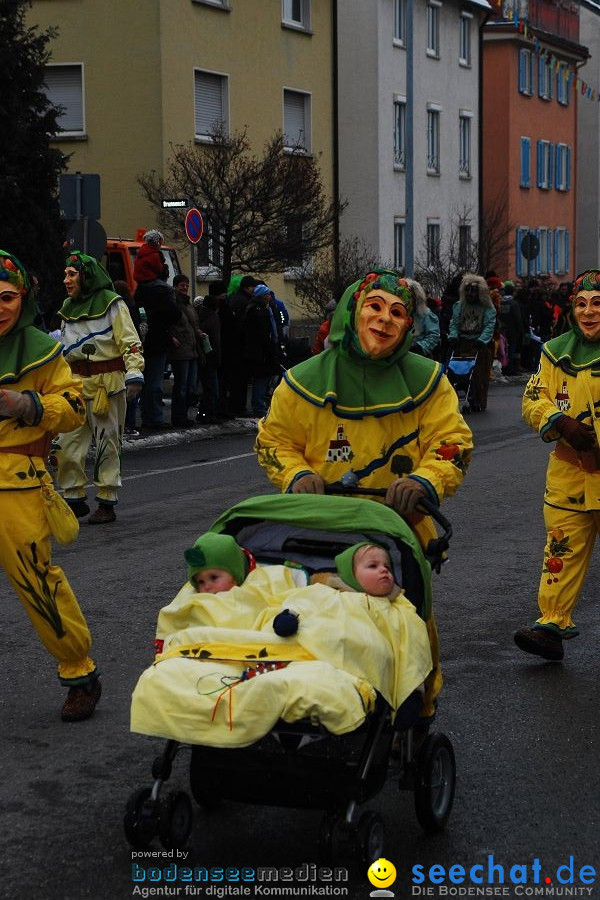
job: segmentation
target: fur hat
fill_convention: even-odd
[[[459,299],[464,302],[466,297],[466,287],[472,284],[476,284],[478,288],[478,295],[479,303],[484,306],[493,307],[493,303],[490,294],[489,288],[486,281],[483,277],[473,273],[466,273],[462,278],[459,289]]]
[[[423,315],[427,308],[427,301],[425,292],[421,284],[417,281],[410,278],[406,278],[406,281],[410,289],[413,298],[414,308],[414,312],[417,314]]]
[[[248,557],[232,536],[208,532],[197,538],[193,546],[184,552],[184,557],[188,565],[188,578],[193,584],[193,576],[204,569],[211,568],[222,569],[230,573],[238,585],[244,581],[249,571],[250,566]]]
[[[164,238],[163,234],[159,231],[155,229],[151,229],[144,233],[143,237],[143,241],[149,244],[153,244],[160,247],[164,242]]]

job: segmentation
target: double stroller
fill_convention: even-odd
[[[455,785],[455,761],[451,743],[445,735],[431,732],[417,749],[414,731],[420,705],[412,694],[395,712],[379,693],[374,691],[375,702],[356,729],[333,735],[316,716],[287,722],[280,718],[264,735],[248,746],[212,746],[167,736],[165,747],[152,763],[153,784],[134,791],[127,801],[124,822],[125,836],[134,848],[146,848],[157,834],[165,849],[184,847],[189,838],[193,821],[192,804],[187,792],[165,790],[175,758],[182,749],[191,749],[189,780],[192,797],[206,813],[224,800],[261,805],[324,810],[319,836],[319,855],[324,864],[335,864],[351,856],[368,865],[384,855],[384,823],[380,814],[364,805],[380,792],[388,779],[394,779],[399,790],[413,790],[417,819],[427,834],[443,830],[451,811]],[[372,500],[346,496],[282,494],[248,498],[223,513],[210,528],[213,532],[230,534],[264,566],[294,563],[310,573],[335,570],[334,556],[359,541],[381,543],[389,552],[396,580],[424,620],[431,609],[431,572],[439,569],[452,529],[436,508],[424,502],[444,532],[423,551],[412,529],[390,508]],[[187,661],[187,666],[203,666],[202,662]],[[353,493],[370,493],[357,487]]]

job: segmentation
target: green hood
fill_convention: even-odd
[[[37,313],[33,291],[26,271],[18,259],[5,251],[0,250],[0,284],[4,280],[20,287],[22,294],[22,303],[20,316],[11,331],[0,337],[0,384],[14,384],[26,373],[41,366],[62,353],[62,344],[57,341],[34,326],[34,320]]]
[[[408,549],[416,561],[423,582],[418,596],[405,586],[408,599],[416,606],[420,616],[426,620],[431,610],[431,567],[415,534],[407,523],[390,508],[373,500],[333,495],[310,495],[274,494],[248,498],[222,513],[211,526],[210,530],[219,533],[235,534],[243,526],[262,521],[279,522],[314,530],[331,532],[333,544],[336,532],[364,533],[370,542],[377,542],[378,534],[383,547],[390,538]]]
[[[328,402],[340,418],[362,418],[366,416],[381,416],[392,412],[412,409],[421,404],[433,391],[443,372],[439,363],[409,352],[413,337],[409,332],[402,342],[390,356],[375,360],[363,354],[358,342],[355,319],[357,296],[365,282],[361,279],[346,289],[332,318],[329,336],[330,348],[290,369],[283,375],[290,387],[308,401],[323,408]],[[395,273],[377,269],[375,273],[381,275],[382,283],[387,291],[388,283],[399,282]]]
[[[66,298],[58,314],[67,321],[102,317],[113,303],[120,299],[119,295],[115,293],[111,278],[102,265],[94,258],[77,251],[73,251],[66,260],[65,266],[73,266],[79,271],[80,279],[80,291],[76,298]]]
[[[552,364],[560,368],[568,374],[576,374],[579,370],[590,369],[593,376],[600,376],[600,341],[592,342],[585,338],[577,325],[574,325],[571,330],[549,341],[543,346],[542,351]]]
[[[185,551],[184,556],[188,566],[188,578],[193,584],[193,576],[204,569],[211,568],[216,568],[225,570],[233,577],[237,585],[241,585],[248,573],[249,565],[248,559],[241,548],[230,535],[207,532],[197,538],[192,548]]]

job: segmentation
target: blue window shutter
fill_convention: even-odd
[[[558,231],[554,231],[554,257],[553,264],[554,262],[553,269],[556,274],[558,269],[559,253],[559,243],[558,239],[559,239]]]
[[[542,251],[540,239],[541,235],[540,228],[535,229],[535,234],[539,242],[540,250],[535,260],[535,274],[538,275],[541,273],[541,257]]]
[[[557,144],[555,150],[555,186],[557,190],[561,190],[562,168],[562,153],[563,147],[559,144]]]
[[[525,60],[524,51],[520,49],[519,54],[519,91],[523,93],[525,90]]]
[[[544,70],[542,58],[540,55],[538,58],[538,93],[540,97],[544,95],[544,83],[543,79],[544,75]]]
[[[548,96],[551,100],[553,97],[553,74],[552,69],[548,66],[547,84],[548,92]],[[560,77],[560,68],[559,70],[558,77]]]
[[[569,273],[570,267],[570,234],[569,230],[565,230],[565,271]]]
[[[516,272],[517,276],[522,275],[522,260],[521,251],[522,229],[517,227],[516,232],[516,241],[515,254]]]
[[[570,190],[571,184],[571,147],[567,146],[566,149],[566,190]]]
[[[540,139],[537,142],[537,187],[543,187],[543,143]]]
[[[523,175],[523,184],[525,187],[529,187],[531,182],[531,176],[530,171],[531,167],[530,158],[530,138],[523,138],[523,154],[524,158]]]
[[[548,148],[548,188],[551,189],[553,185],[554,165],[553,167],[554,157],[554,148],[553,144],[549,141]]]
[[[548,238],[548,243],[549,265],[549,274],[554,272],[554,251],[553,235],[552,231],[549,231]]]

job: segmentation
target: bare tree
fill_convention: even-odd
[[[320,321],[324,318],[326,304],[332,299],[339,300],[345,289],[360,277],[377,267],[391,268],[391,263],[384,263],[363,239],[355,236],[341,240],[339,247],[339,264],[337,278],[333,258],[333,248],[329,246],[320,251],[313,259],[307,261],[298,274],[296,282],[296,295],[302,308],[308,313],[311,319]]]
[[[500,192],[485,205],[483,209],[479,232],[479,270],[483,273],[491,269],[506,269],[509,252],[512,248],[515,223],[508,218],[508,201],[506,192]]]
[[[449,225],[445,233],[441,232],[438,238],[433,238],[432,233],[428,232],[423,235],[421,252],[415,261],[415,279],[419,281],[429,295],[440,296],[456,275],[477,268],[477,243],[471,238],[472,208],[465,205],[462,210],[454,210],[451,216]]]
[[[159,225],[170,238],[181,241],[181,214],[162,209],[162,198],[183,196],[203,211],[206,221],[206,233],[198,246],[201,262],[213,268],[227,281],[233,272],[278,272],[301,265],[305,258],[331,243],[336,206],[325,194],[317,158],[307,155],[300,147],[286,148],[282,133],[278,132],[265,143],[261,156],[253,152],[245,129],[229,134],[220,126],[214,126],[209,144],[171,145],[172,155],[167,164],[167,176],[163,178],[154,171],[137,177],[147,200],[157,208]]]

